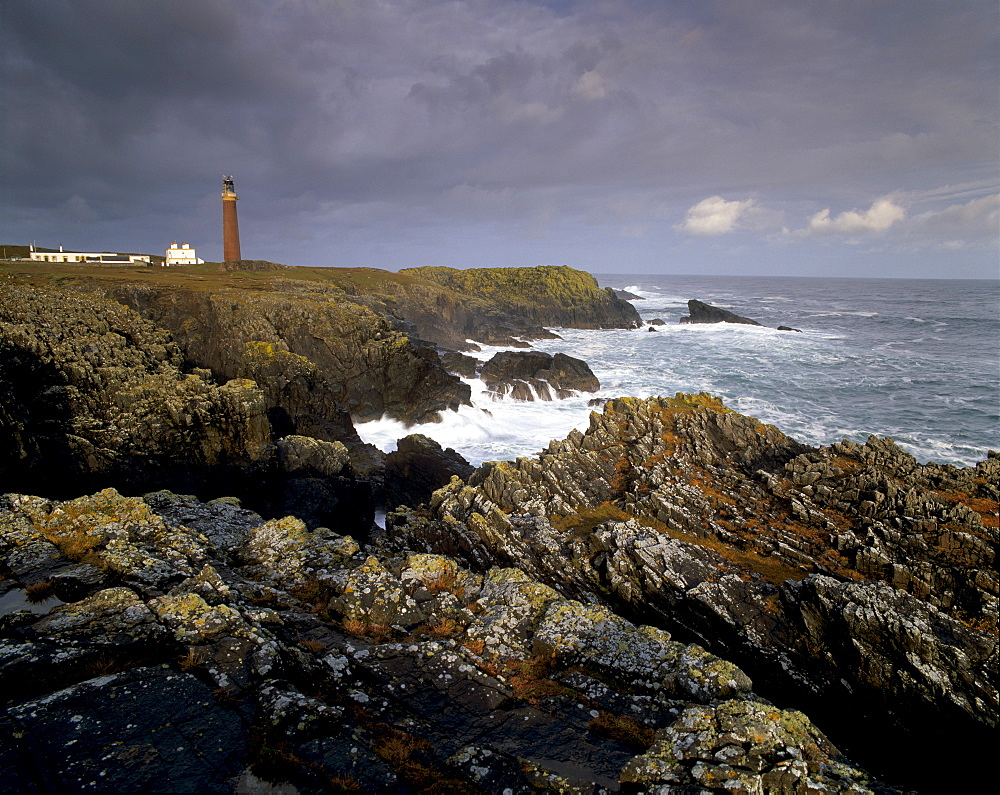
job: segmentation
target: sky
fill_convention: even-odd
[[[994,0],[306,0],[0,0],[0,242],[162,254],[171,241],[189,242],[206,261],[222,258],[220,181],[225,173],[236,180],[243,257],[297,265],[398,268],[426,265],[481,267],[563,264],[597,273],[956,278],[1000,278],[1000,155],[998,78],[1000,17]]]

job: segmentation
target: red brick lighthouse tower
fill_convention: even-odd
[[[235,190],[232,176],[223,176],[222,203],[223,207],[223,261],[241,260],[239,232],[236,205],[238,198]]]

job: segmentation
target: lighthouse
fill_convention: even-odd
[[[239,232],[236,205],[238,198],[236,193],[232,176],[223,175],[222,201],[223,217],[223,261],[241,260]]]

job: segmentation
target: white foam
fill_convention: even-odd
[[[424,434],[445,447],[455,449],[475,466],[489,460],[505,460],[536,453],[545,447],[551,439],[563,439],[574,428],[586,429],[592,409],[587,404],[593,395],[580,395],[557,401],[519,401],[508,398],[496,399],[486,390],[482,380],[465,380],[473,387],[472,406],[462,406],[456,411],[441,412],[441,421],[407,426],[397,420],[387,419],[355,424],[362,439],[387,453],[395,450],[398,438],[414,433]]]

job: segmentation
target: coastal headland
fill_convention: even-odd
[[[538,456],[472,466],[426,437],[409,436],[390,457],[359,439],[353,423],[387,416],[412,425],[469,402],[468,379],[481,371],[463,355],[478,343],[528,348],[552,328],[639,328],[636,309],[584,273],[563,267],[458,270],[295,268],[260,262],[104,269],[53,263],[2,262],[0,271],[0,562],[1,785],[9,791],[247,791],[261,779],[305,792],[808,792],[957,791],[983,783],[997,721],[998,455],[970,467],[918,463],[886,438],[809,447],[705,394],[613,399],[591,415],[590,429],[553,442]],[[528,350],[485,373],[509,393],[593,389],[586,363],[534,356]],[[389,511],[383,532],[372,521],[382,508]]]

